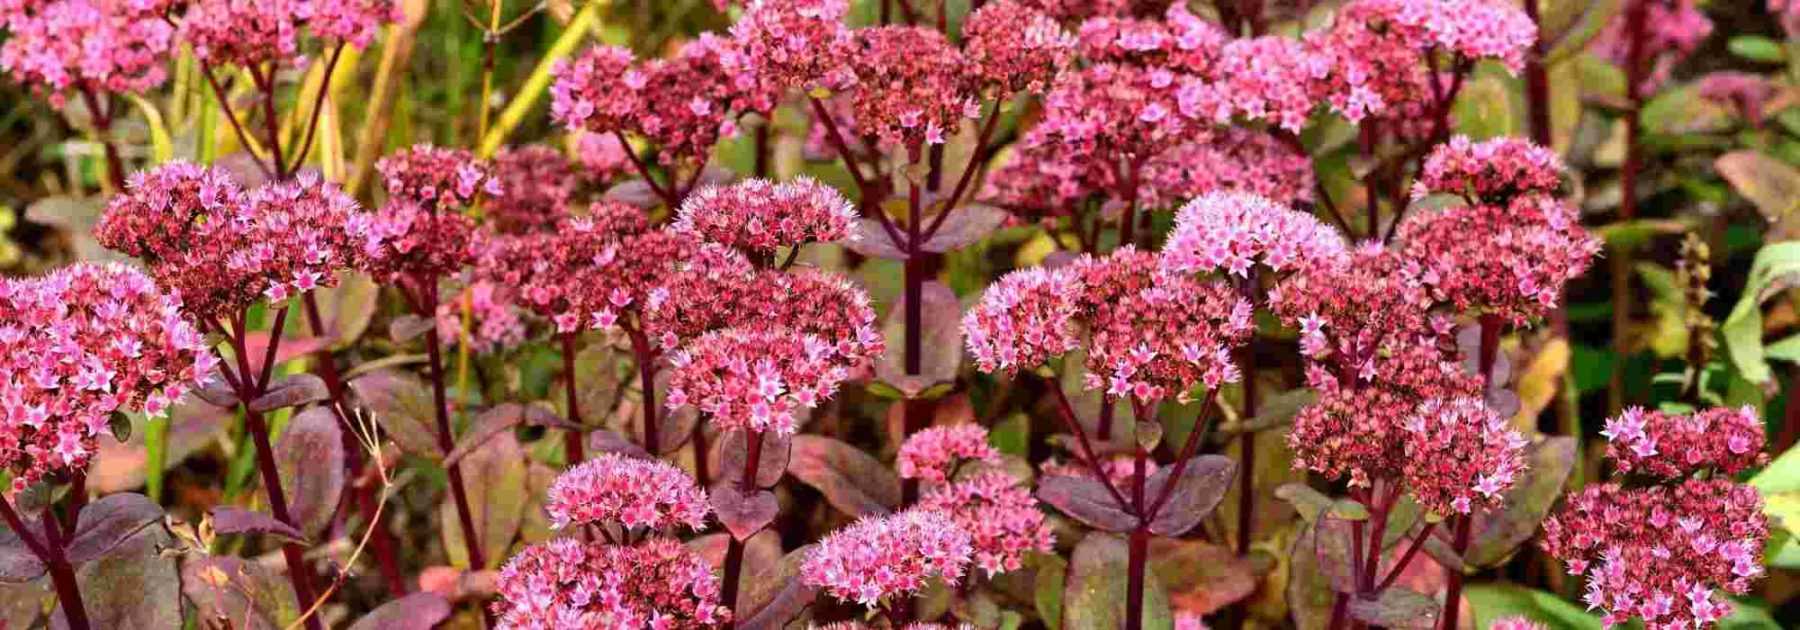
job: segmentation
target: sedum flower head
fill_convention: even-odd
[[[968,60],[939,31],[917,26],[884,26],[855,30],[857,52],[848,60],[851,75],[842,86],[850,95],[856,132],[895,146],[915,148],[925,144],[940,144],[960,127],[963,120],[980,116],[979,106],[967,68]]]
[[[1416,186],[1415,197],[1424,192],[1454,194],[1485,203],[1503,204],[1518,196],[1530,194],[1554,194],[1559,187],[1564,168],[1561,160],[1553,150],[1520,139],[1503,137],[1476,142],[1463,135],[1457,135],[1435,149],[1427,158]]]
[[[1548,627],[1525,616],[1512,616],[1493,620],[1487,630],[1549,630]]]
[[[1264,121],[1292,133],[1298,133],[1325,97],[1318,80],[1329,72],[1330,59],[1299,40],[1271,35],[1230,41],[1223,46],[1212,84],[1201,87],[1191,87],[1183,93],[1182,112],[1190,118],[1227,124],[1233,120]]]
[[[931,579],[940,579],[948,585],[956,585],[962,578],[973,554],[972,537],[948,515],[940,511],[915,508],[881,517],[866,517],[821,539],[805,556],[800,569],[801,579],[808,585],[819,588],[837,599],[872,607],[906,596],[921,593]]]
[[[945,483],[965,459],[994,463],[998,463],[1000,452],[988,443],[988,431],[977,423],[960,425],[931,427],[907,437],[900,449],[897,459],[898,473],[904,479],[919,479],[934,483]]]
[[[403,19],[403,11],[394,0],[195,0],[187,7],[182,24],[182,37],[193,45],[196,56],[209,63],[238,65],[248,67],[291,60],[301,55],[302,31],[318,39],[362,48],[369,44],[382,25]]]
[[[0,45],[0,68],[20,84],[49,95],[59,106],[68,90],[78,90],[102,93],[142,93],[161,85],[167,77],[165,65],[174,43],[174,28],[161,17],[168,4],[167,0],[41,0],[21,2],[0,2],[0,26],[8,35]]]
[[[1714,30],[1714,25],[1694,0],[1636,0],[1646,11],[1644,37],[1642,43],[1645,58],[1650,64],[1640,89],[1647,93],[1668,79],[1676,64],[1691,55]],[[1628,29],[1629,11],[1621,8],[1589,46],[1594,53],[1617,66],[1624,67],[1629,56],[1630,38]]]
[[[1424,270],[1423,280],[1438,300],[1450,303],[1460,312],[1475,310],[1496,313],[1517,323],[1537,318],[1556,305],[1567,282],[1584,273],[1600,251],[1601,242],[1581,227],[1572,205],[1543,195],[1530,195],[1515,199],[1506,206],[1480,204],[1415,215],[1399,225],[1397,241],[1400,254],[1418,262]]]
[[[491,165],[479,160],[468,150],[443,148],[427,144],[419,144],[410,148],[382,158],[376,166],[391,200],[399,200],[419,205],[429,210],[453,210],[471,205],[479,194],[498,195],[503,192],[499,180],[493,176]]]
[[[1081,23],[1078,34],[1080,51],[1085,59],[1097,63],[1121,63],[1147,67],[1159,67],[1179,72],[1203,74],[1211,71],[1228,36],[1220,27],[1193,14],[1182,4],[1171,5],[1162,20],[1128,17],[1123,15],[1094,17]]]
[[[1754,406],[1736,408],[1714,408],[1687,414],[1677,414],[1632,407],[1607,420],[1602,435],[1608,438],[1607,457],[1614,461],[1620,473],[1640,473],[1663,479],[1678,479],[1703,470],[1712,470],[1729,477],[1766,463],[1764,425]]]
[[[827,77],[838,71],[845,58],[852,54],[853,38],[844,21],[850,5],[846,0],[752,0],[747,6],[742,17],[731,27],[731,35],[749,59],[749,63],[763,80],[782,87],[808,89],[828,82]]]
[[[1018,92],[1042,93],[1070,62],[1076,41],[1053,18],[1012,0],[996,0],[971,13],[963,24],[964,51],[973,74],[987,87],[1003,96]]]
[[[1330,60],[1329,68],[1318,76],[1334,109],[1354,121],[1373,115],[1398,122],[1435,98],[1426,55],[1448,54],[1460,61],[1495,60],[1515,73],[1523,67],[1525,57],[1536,37],[1535,23],[1513,3],[1496,0],[1355,0],[1342,7],[1330,27],[1307,37],[1311,47]]]
[[[756,255],[771,256],[781,247],[796,247],[808,243],[855,239],[856,211],[850,202],[834,188],[807,177],[780,184],[760,179],[752,179],[722,187],[708,186],[689,196],[680,209],[674,225],[675,230],[693,233],[701,240],[730,246]]]
[[[153,416],[161,415],[191,387],[207,379],[217,361],[200,333],[184,319],[177,299],[160,291],[146,275],[125,265],[78,263],[35,279],[0,279],[0,365],[7,376],[0,378],[0,467],[11,471],[13,492],[45,478],[85,471],[97,451],[96,437],[107,430],[112,414],[141,410]]]
[[[1175,273],[1225,273],[1246,278],[1252,266],[1260,264],[1278,274],[1308,268],[1337,266],[1345,254],[1346,246],[1340,234],[1308,213],[1297,211],[1253,194],[1234,192],[1215,192],[1193,199],[1177,213],[1174,228],[1164,249],[1162,264],[1164,270]]]
[[[1075,324],[1080,287],[1078,277],[1067,268],[1051,269],[1035,267],[1010,272],[988,287],[975,307],[965,314],[962,325],[966,345],[982,371],[1013,374],[1022,369],[1031,369],[1078,347],[1080,343]]]
[[[492,606],[501,628],[512,630],[564,630],[570,628],[664,628],[672,630],[695,630],[718,627],[730,620],[730,609],[721,604],[719,582],[710,565],[680,542],[669,538],[652,538],[632,546],[591,544],[564,538],[529,546],[502,566],[496,583],[498,599]]]
[[[707,496],[684,470],[663,461],[638,459],[610,453],[597,456],[563,472],[551,485],[544,501],[552,528],[617,525],[626,530],[644,529],[662,531],[683,527],[695,531],[704,529],[706,518],[710,511]]]
[[[1443,515],[1472,513],[1477,506],[1490,507],[1499,505],[1503,493],[1510,488],[1524,467],[1523,449],[1527,442],[1523,436],[1511,429],[1507,419],[1496,413],[1477,397],[1463,397],[1451,399],[1431,399],[1422,404],[1402,427],[1405,456],[1404,479],[1411,494],[1421,506]]]
[[[1054,545],[1054,534],[1030,489],[1004,472],[987,471],[933,489],[921,497],[920,509],[943,511],[956,524],[968,532],[971,538],[973,564],[992,576],[1021,569],[1025,555],[1032,552],[1049,553]]]
[[[472,352],[482,354],[518,346],[527,339],[526,321],[514,301],[514,293],[509,288],[492,282],[478,279],[459,290],[467,293],[471,324],[465,337],[463,328],[464,302],[458,299],[439,302],[435,315],[436,329],[440,340],[451,346],[467,341]]]
[[[1097,64],[1081,70],[1064,73],[1044,100],[1044,114],[1036,129],[1043,129],[1044,141],[1060,142],[1077,163],[1104,164],[1133,157],[1147,158],[1180,144],[1193,135],[1181,97],[1193,78],[1162,68],[1148,68],[1125,64]]]
[[[774,87],[751,69],[752,59],[733,42],[707,33],[684,44],[674,57],[638,62],[629,50],[614,46],[597,46],[586,51],[571,62],[558,64],[551,90],[553,119],[572,129],[602,134],[639,133],[661,148],[658,158],[666,165],[702,158],[721,137],[735,134],[733,117],[744,112],[770,110],[776,95]]]
[[[411,201],[400,200],[389,203],[379,211],[358,213],[348,220],[348,229],[361,245],[361,270],[384,282],[390,282],[407,277],[436,278],[454,275],[474,260],[476,228],[474,221],[466,215],[447,211],[438,211]]]
[[[1082,288],[1077,309],[1090,332],[1085,381],[1089,389],[1102,389],[1115,398],[1130,396],[1144,402],[1174,398],[1185,400],[1190,389],[1202,384],[1211,389],[1241,378],[1231,353],[1248,338],[1254,327],[1251,304],[1225,283],[1166,275],[1159,271],[1160,257],[1127,246],[1105,257],[1084,257],[1070,267]]]
[[[630,50],[617,46],[595,46],[583,52],[571,61],[559,62],[553,72],[554,82],[550,88],[552,116],[555,121],[570,128],[605,135],[632,130],[645,100],[641,92],[648,79],[641,70],[633,67],[636,59]]]
[[[1138,202],[1149,207],[1171,207],[1208,193],[1238,191],[1258,195],[1280,204],[1312,201],[1316,182],[1311,158],[1293,144],[1281,141],[1274,133],[1238,127],[1230,127],[1207,134],[1202,138],[1179,145],[1146,161],[1139,176]]]
[[[559,150],[544,144],[502,149],[493,160],[493,173],[497,191],[492,193],[482,207],[495,232],[516,234],[550,229],[570,213],[569,205],[579,184],[575,169]]]
[[[672,369],[667,404],[671,409],[693,406],[721,431],[742,430],[759,432],[768,431],[780,436],[791,435],[797,430],[798,416],[831,396],[849,371],[834,360],[834,346],[819,337],[781,326],[733,327],[707,333],[670,355]]]
[[[629,229],[642,226],[641,210],[608,202],[597,205],[588,217],[563,219],[554,229],[523,234],[484,233],[476,245],[476,278],[509,288],[520,304],[554,323],[559,333],[570,333],[584,328],[593,311],[610,304],[610,296],[602,286],[578,281],[593,272],[596,258],[610,254],[616,257],[620,242],[628,236],[606,228]],[[629,220],[633,216],[640,217],[636,223]]]

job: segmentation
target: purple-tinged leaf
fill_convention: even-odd
[[[211,510],[212,525],[215,532],[222,534],[268,534],[285,537],[298,542],[306,543],[306,537],[297,529],[276,519],[271,514],[230,506],[219,506]]]
[[[474,449],[460,464],[465,483],[471,516],[486,558],[503,559],[522,526],[527,496],[528,470],[524,451],[512,433],[500,432]],[[439,515],[443,542],[452,565],[468,567],[467,550],[454,502],[446,499],[440,503]]]
[[[1064,596],[1062,628],[1066,630],[1112,630],[1124,627],[1129,550],[1125,540],[1116,535],[1095,533],[1084,536],[1076,546],[1068,570]],[[1143,619],[1145,628],[1170,628],[1172,624],[1169,596],[1156,572],[1149,572],[1144,586]]]
[[[390,322],[388,331],[390,340],[397,344],[403,344],[418,338],[436,326],[436,320],[413,315],[401,315],[396,317]]]
[[[15,533],[9,529],[0,526],[0,582],[23,582],[45,575],[46,567]]]
[[[955,209],[929,240],[921,246],[924,251],[936,253],[950,252],[984,239],[1002,226],[1009,217],[1007,212],[997,207],[980,204],[965,204]]]
[[[1310,530],[1314,548],[1317,571],[1325,577],[1330,588],[1338,592],[1352,593],[1357,590],[1356,572],[1352,566],[1352,544],[1354,528],[1349,521],[1327,516],[1314,523]]]
[[[774,487],[787,472],[792,458],[792,441],[790,437],[779,437],[772,433],[763,433],[755,486],[762,488]],[[746,464],[746,431],[732,431],[724,435],[714,450],[713,463],[713,477],[728,481],[741,481]]]
[[[1056,508],[1064,514],[1088,526],[1102,531],[1115,532],[1129,531],[1138,525],[1137,517],[1126,511],[1106,488],[1102,482],[1087,475],[1050,475],[1039,480],[1036,496],[1042,501]]]
[[[1321,557],[1317,552],[1316,527],[1303,524],[1288,550],[1287,580],[1282,593],[1298,630],[1323,630],[1327,628],[1336,595],[1330,578],[1320,565]]]
[[[250,402],[247,407],[252,411],[266,412],[328,399],[330,394],[323,381],[313,374],[301,373],[278,378],[270,384],[265,394]]]
[[[799,575],[799,568],[812,545],[807,545],[793,551],[781,559],[779,565],[768,571],[757,574],[746,582],[739,606],[741,612],[737,626],[741,630],[779,630],[798,617],[811,605],[817,594],[817,590],[806,585]]]
[[[932,281],[924,284],[921,302],[922,319],[920,369],[918,374],[907,374],[904,359],[905,312],[907,305],[904,296],[893,304],[885,319],[883,330],[889,350],[878,358],[875,365],[877,378],[909,397],[915,397],[939,384],[952,382],[956,377],[963,357],[962,316],[961,306],[954,292],[941,282]]]
[[[1180,536],[1190,530],[1215,509],[1230,489],[1236,466],[1232,459],[1217,455],[1204,455],[1193,458],[1183,470],[1180,478],[1175,480],[1168,499],[1154,516],[1149,526],[1151,532],[1165,536]],[[1147,501],[1162,495],[1175,468],[1169,465],[1147,479],[1145,496]]]
[[[89,504],[81,510],[78,524],[65,549],[65,556],[70,563],[77,565],[99,558],[147,527],[160,523],[164,515],[162,508],[141,494],[121,493],[103,497]]]
[[[865,257],[895,260],[905,260],[908,256],[894,242],[887,231],[877,219],[864,218],[858,220],[853,228],[859,238],[844,241],[840,244]]]
[[[792,457],[788,470],[796,479],[820,491],[833,507],[852,516],[884,514],[896,508],[902,499],[899,478],[873,456],[851,445],[831,438],[809,435],[794,435],[792,439]]]
[[[296,598],[289,582],[273,569],[258,563],[227,556],[202,556],[189,559],[182,565],[180,583],[183,595],[197,608],[200,620],[222,622],[235,630],[280,630],[298,618],[299,614]]]
[[[90,624],[92,628],[179,628],[182,624],[179,575],[175,558],[161,552],[174,541],[167,530],[159,526],[144,528],[102,556],[78,568],[76,577]],[[52,628],[61,630],[69,627],[60,608],[52,615]]]
[[[651,185],[642,179],[630,179],[618,183],[607,189],[603,194],[603,199],[646,209],[656,208],[662,201]]]
[[[325,341],[318,337],[304,337],[293,339],[284,339],[276,350],[275,359],[277,365],[314,354],[326,347]],[[262,366],[270,343],[269,332],[250,332],[245,337],[246,354],[253,366]]]
[[[232,408],[237,406],[240,402],[237,392],[220,376],[215,375],[203,385],[193,390],[199,398],[213,405],[224,408]]]
[[[437,446],[432,392],[426,383],[415,376],[395,370],[378,370],[351,381],[351,386],[358,398],[373,414],[384,434],[390,437],[408,454],[441,459],[445,454]]]
[[[754,577],[777,568],[783,557],[783,551],[779,534],[771,530],[765,530],[745,540],[742,573],[746,585]],[[705,560],[716,570],[721,570],[730,544],[733,539],[729,533],[720,532],[700,536],[685,543],[686,547]]]
[[[1375,599],[1367,599],[1359,596],[1350,598],[1348,609],[1351,617],[1374,627],[1428,630],[1437,626],[1442,607],[1435,598],[1399,587],[1389,587]]]
[[[493,436],[522,424],[570,430],[576,428],[546,409],[538,406],[509,403],[496,406],[478,415],[460,437],[456,446],[442,462],[445,467],[454,465],[468,455],[473,448],[484,443]]]
[[[736,482],[722,482],[710,490],[709,497],[714,513],[727,530],[738,540],[746,540],[768,526],[779,515],[779,504],[773,492],[766,490],[754,490],[748,493],[739,490]]]
[[[627,457],[642,459],[652,459],[652,456],[641,447],[615,432],[601,429],[588,432],[586,443],[590,458],[605,453],[612,453]]]
[[[441,595],[427,591],[414,593],[382,605],[356,621],[348,630],[430,630],[450,616],[451,604]]]
[[[1206,615],[1247,598],[1255,592],[1260,581],[1253,564],[1249,558],[1240,556],[1231,548],[1202,541],[1167,538],[1154,538],[1149,541],[1148,555],[1151,569],[1167,587],[1172,606],[1182,611]]]
[[[329,523],[345,486],[345,454],[342,431],[334,412],[324,407],[314,407],[294,416],[274,444],[274,455],[293,524],[306,535],[316,539]]]
[[[335,286],[315,289],[313,295],[323,319],[324,331],[315,331],[309,326],[287,328],[290,336],[298,337],[301,331],[321,336],[332,350],[343,349],[358,340],[367,330],[373,318],[379,297],[380,286],[365,274],[347,271],[339,272]]]
[[[1473,539],[1465,558],[1469,565],[1479,568],[1497,567],[1510,558],[1517,549],[1535,536],[1541,524],[1564,490],[1573,468],[1575,457],[1574,438],[1559,436],[1541,440],[1527,447],[1524,455],[1527,467],[1504,494],[1500,508],[1478,512],[1472,525]]]

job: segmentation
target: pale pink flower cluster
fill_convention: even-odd
[[[907,437],[898,454],[896,465],[901,478],[918,479],[933,483],[943,483],[950,479],[959,466],[966,460],[997,463],[1000,454],[988,441],[988,430],[979,424],[962,424],[949,426],[930,427]]]
[[[834,598],[871,607],[883,605],[903,596],[918,594],[934,579],[953,586],[960,582],[971,560],[973,549],[971,536],[948,515],[940,511],[914,508],[891,515],[864,518],[823,538],[807,552],[800,569],[801,579],[808,585],[822,589]]]
[[[1732,604],[1720,594],[1743,595],[1765,572],[1762,555],[1769,536],[1768,519],[1763,513],[1763,501],[1756,488],[1721,478],[1684,480],[1670,484],[1628,488],[1617,483],[1595,484],[1567,497],[1562,508],[1545,522],[1541,546],[1550,555],[1564,562],[1570,572],[1588,577],[1584,602],[1607,613],[1602,621],[1610,628],[1640,618],[1648,629],[1706,628],[1732,613]]]
[[[437,211],[410,201],[398,200],[389,203],[379,211],[353,214],[348,222],[348,229],[360,243],[361,257],[357,268],[383,282],[394,282],[405,278],[432,279],[454,275],[474,261],[476,230],[475,222],[465,215],[448,211]]]
[[[1096,17],[1140,17],[1157,14],[1170,5],[1170,0],[1018,0],[1024,5],[1039,9],[1061,21],[1068,22],[1077,22]]]
[[[964,50],[971,73],[1001,97],[1019,92],[1042,93],[1070,62],[1075,40],[1052,18],[1012,0],[994,0],[969,15],[963,24]]]
[[[1111,164],[1117,160],[1146,159],[1181,143],[1191,136],[1193,130],[1185,111],[1196,105],[1184,104],[1182,86],[1197,80],[1164,68],[1149,68],[1125,64],[1097,64],[1080,70],[1064,73],[1050,93],[1044,96],[1044,116],[1031,132],[1045,134],[1045,141],[1062,143],[1076,164]],[[1119,173],[1117,182],[1126,178]]]
[[[988,286],[977,305],[965,314],[962,325],[967,346],[982,371],[1014,374],[1021,369],[1032,369],[1055,357],[1076,349],[1081,342],[1076,329],[1076,296],[1081,290],[1077,277],[1067,268],[1052,269],[1033,267],[1008,273]]]
[[[744,14],[731,28],[731,35],[740,45],[757,72],[778,85],[806,89],[825,83],[836,83],[836,79],[826,78],[841,71],[840,64],[852,53],[853,39],[844,21],[850,5],[847,0],[752,0],[746,7]]]
[[[1164,248],[1161,260],[1163,270],[1172,273],[1225,273],[1244,278],[1258,263],[1276,273],[1285,273],[1312,267],[1334,267],[1343,263],[1347,247],[1341,235],[1309,213],[1297,211],[1253,194],[1237,192],[1213,192],[1195,199],[1178,211],[1173,229]]]
[[[154,170],[134,173],[124,194],[113,197],[94,231],[101,244],[146,261],[157,282],[178,296],[185,310],[200,322],[210,322],[265,299],[279,302],[336,281],[336,272],[363,259],[356,218],[362,214],[349,196],[309,171],[290,182],[266,185],[246,193],[222,170],[173,161]]]
[[[1055,543],[1054,533],[1031,490],[1006,473],[998,471],[987,471],[932,489],[922,497],[919,504],[920,509],[941,511],[971,535],[972,563],[990,577],[1022,569],[1024,557],[1029,553],[1050,553]]]
[[[1127,17],[1096,17],[1082,22],[1078,35],[1081,55],[1088,61],[1095,63],[1124,63],[1143,66],[1159,66],[1190,73],[1205,73],[1212,69],[1228,36],[1219,26],[1193,15],[1182,3],[1170,6],[1162,21]]]
[[[527,328],[525,320],[512,300],[513,292],[501,285],[478,279],[460,290],[467,292],[471,323],[466,339],[472,352],[483,354],[520,345],[527,339]],[[452,347],[465,341],[462,324],[463,302],[458,299],[441,302],[436,309],[435,323],[439,339]]]
[[[1431,399],[1422,404],[1404,424],[1405,481],[1410,494],[1420,505],[1441,515],[1470,514],[1478,507],[1493,507],[1500,504],[1503,493],[1511,487],[1525,467],[1523,450],[1528,441],[1510,426],[1508,420],[1492,410],[1479,398],[1461,397],[1452,399]]]
[[[1356,0],[1342,7],[1330,28],[1307,35],[1310,45],[1332,59],[1329,74],[1321,76],[1327,97],[1334,109],[1354,122],[1371,115],[1398,121],[1419,111],[1418,107],[1433,100],[1449,83],[1431,75],[1424,56],[1446,54],[1461,60],[1495,60],[1517,73],[1536,35],[1536,25],[1514,4],[1497,0]]]
[[[1423,265],[1424,281],[1438,300],[1452,304],[1460,312],[1480,311],[1498,314],[1518,324],[1541,317],[1559,302],[1564,285],[1586,271],[1602,248],[1602,243],[1579,225],[1578,210],[1569,203],[1544,195],[1528,195],[1515,198],[1506,206],[1478,204],[1413,215],[1399,226],[1396,245],[1404,256]]]
[[[471,205],[479,194],[494,196],[503,193],[499,180],[494,177],[492,165],[478,159],[469,150],[444,148],[419,143],[410,148],[384,157],[377,162],[376,167],[391,200],[399,200],[420,205],[429,210],[453,210]]]
[[[1070,266],[1083,289],[1077,301],[1082,322],[1088,326],[1089,338],[1085,385],[1119,398],[1129,396],[1143,402],[1168,399],[1187,400],[1191,389],[1203,383],[1209,390],[1242,378],[1232,353],[1247,340],[1254,329],[1252,304],[1226,283],[1160,273],[1161,257],[1126,246],[1105,257],[1084,257]]]
[[[721,604],[719,580],[709,563],[675,539],[654,538],[629,546],[585,543],[565,538],[529,546],[502,566],[496,584],[498,599],[491,605],[501,628],[509,630],[568,630],[572,628],[655,628],[665,630],[699,630],[719,627],[730,620],[730,608]]]
[[[159,417],[191,388],[207,381],[217,361],[199,331],[184,319],[177,299],[159,290],[145,274],[125,265],[76,264],[34,279],[0,279],[0,375],[0,433],[0,468],[13,473],[10,494],[48,477],[84,472],[97,451],[97,437],[107,431],[112,414],[140,411]]]
[[[1511,616],[1494,620],[1489,626],[1487,630],[1549,630],[1548,627],[1525,616]]]
[[[781,247],[797,247],[804,244],[855,239],[856,210],[850,202],[836,189],[804,176],[790,182],[776,183],[760,179],[752,179],[722,187],[708,186],[690,195],[682,205],[673,226],[675,230],[695,234],[700,240],[727,245],[756,255],[771,256]]]
[[[710,509],[707,496],[684,470],[666,462],[632,458],[607,452],[566,470],[553,481],[546,495],[544,504],[552,528],[617,525],[626,530],[644,529],[662,531],[683,527],[693,531],[704,530]]]
[[[831,396],[849,372],[835,360],[834,345],[820,337],[779,326],[729,328],[705,334],[670,354],[671,374],[667,404],[672,409],[692,406],[722,431],[740,430],[788,435],[797,432],[798,416]]]
[[[210,63],[258,66],[264,63],[293,61],[301,54],[302,32],[318,39],[362,48],[369,44],[382,25],[398,21],[404,17],[400,5],[392,0],[195,0],[187,5],[181,25],[183,38],[193,46],[197,57]]]
[[[1687,414],[1677,414],[1632,407],[1607,420],[1601,434],[1609,439],[1607,456],[1615,462],[1620,472],[1645,474],[1664,479],[1678,479],[1706,469],[1729,477],[1767,462],[1763,421],[1754,407],[1747,406],[1736,408],[1714,408]]]
[[[879,357],[885,350],[885,338],[876,325],[876,314],[867,292],[843,275],[810,268],[787,273],[763,269],[751,283],[754,294],[751,302],[735,307],[754,309],[749,313],[734,313],[740,324],[762,324],[788,328],[817,337],[831,345],[832,361],[843,367],[853,369]]]
[[[1155,208],[1172,207],[1206,193],[1231,190],[1253,193],[1282,204],[1313,201],[1316,184],[1312,160],[1299,145],[1281,141],[1274,133],[1239,127],[1230,127],[1208,134],[1206,138],[1181,144],[1146,161],[1140,176],[1137,200],[1141,205]],[[1058,183],[1053,174],[1046,183]]]
[[[161,15],[167,8],[167,0],[120,1],[116,0],[0,0],[0,28],[6,32],[5,42],[0,42],[0,68],[21,84],[49,95],[60,106],[68,90],[81,90],[99,93],[141,93],[161,85],[167,77],[165,65],[174,43],[174,29]]]
[[[632,171],[630,147],[621,143],[615,134],[581,131],[576,133],[575,148],[575,161],[581,166],[576,173],[582,180],[602,185],[613,181]]]
[[[1564,168],[1562,161],[1554,151],[1522,139],[1503,137],[1477,142],[1463,135],[1457,135],[1435,148],[1426,159],[1415,186],[1415,197],[1431,192],[1464,196],[1472,202],[1504,204],[1515,197],[1528,194],[1554,194],[1559,187]]]
[[[1321,80],[1331,72],[1332,58],[1301,41],[1281,36],[1263,36],[1234,40],[1224,45],[1212,84],[1193,84],[1182,94],[1182,112],[1189,117],[1224,124],[1236,119],[1269,122],[1289,132],[1298,133],[1318,106],[1323,95]]]

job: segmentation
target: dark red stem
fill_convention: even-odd
[[[1126,630],[1141,630],[1143,626],[1144,589],[1146,580],[1150,516],[1145,509],[1146,450],[1140,446],[1135,449],[1132,496],[1134,510],[1139,515],[1138,524],[1129,535],[1127,581]]]
[[[429,374],[432,382],[438,445],[441,451],[446,454],[450,453],[455,447],[449,412],[440,339],[435,326],[427,329],[425,333],[429,365]],[[451,493],[456,508],[471,571],[486,568],[480,538],[475,527],[459,462],[449,465],[446,470]],[[435,280],[421,292],[425,297],[421,316],[429,317],[436,312],[437,302]]]
[[[636,327],[628,327],[627,331],[632,347],[639,374],[642,397],[642,433],[644,449],[653,455],[661,455],[660,431],[654,381],[655,377],[655,354],[646,335]]]
[[[576,334],[572,332],[564,332],[559,335],[562,347],[564,380],[569,422],[577,427],[583,427],[583,422],[578,401],[575,364],[576,348]],[[564,437],[565,458],[567,465],[573,466],[585,460],[583,431],[578,429],[565,432]]]
[[[1461,571],[1446,568],[1447,578],[1446,597],[1444,606],[1443,625],[1444,630],[1456,630],[1463,587],[1463,575]],[[1471,536],[1471,517],[1466,515],[1455,517],[1452,550],[1460,557],[1469,548]]]
[[[742,570],[745,543],[734,536],[729,540],[723,568],[724,576],[721,593],[721,602],[733,611],[733,627],[740,621],[737,614],[737,598]],[[756,478],[759,468],[764,436],[761,431],[749,431],[746,436],[746,446],[745,465],[740,478],[737,483],[740,492],[747,494],[756,489]]]

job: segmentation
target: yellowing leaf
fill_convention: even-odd
[[[1552,339],[1541,348],[1518,376],[1517,392],[1520,402],[1520,408],[1514,419],[1514,426],[1521,428],[1534,428],[1537,417],[1554,400],[1556,392],[1569,366],[1571,355],[1571,348],[1567,340],[1561,337]]]

